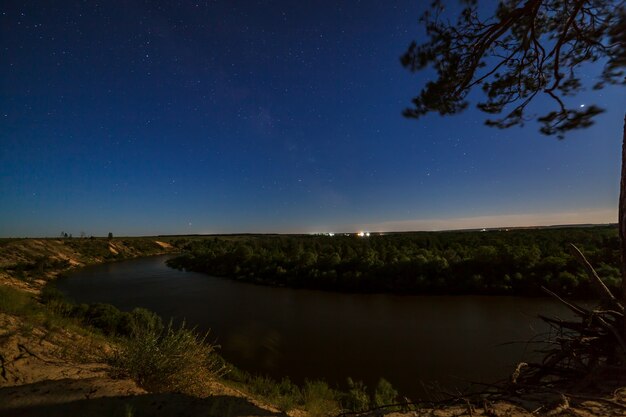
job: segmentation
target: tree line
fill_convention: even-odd
[[[351,292],[377,292],[443,294],[488,294],[541,295],[543,287],[564,294],[583,297],[589,293],[588,281],[582,267],[569,251],[570,243],[576,244],[594,266],[609,288],[617,293],[620,283],[620,257],[618,233],[615,226],[542,229],[520,229],[482,232],[472,231],[398,233],[366,237],[350,236],[244,236],[235,238],[215,237],[191,241],[184,245],[184,254],[167,261],[171,267],[195,271],[242,281],[269,285]]]

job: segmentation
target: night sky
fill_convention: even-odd
[[[576,105],[594,103],[608,109],[592,128],[570,134],[562,141],[539,134],[535,123],[503,131],[483,126],[484,114],[472,109],[456,117],[429,116],[416,122],[400,116],[431,73],[410,74],[398,62],[411,40],[425,40],[417,20],[424,2],[338,1],[297,2],[283,1],[160,2],[127,0],[123,1],[3,1],[0,6],[0,236],[57,236],[63,231],[77,235],[127,235],[197,233],[417,230],[544,224],[616,222],[622,125],[626,99],[623,89],[591,90],[568,100]],[[590,83],[600,73],[600,66],[588,66],[583,72]],[[533,109],[546,109],[547,101],[539,99]]]

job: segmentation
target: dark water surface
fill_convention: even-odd
[[[221,355],[242,369],[279,378],[287,375],[297,383],[305,379],[324,379],[334,385],[344,385],[347,376],[365,381],[371,388],[381,376],[388,379],[400,392],[410,396],[422,393],[421,382],[432,383],[437,381],[448,387],[467,380],[488,382],[507,377],[518,362],[527,357],[524,352],[532,348],[523,343],[501,346],[507,342],[528,340],[546,328],[535,316],[539,313],[564,317],[570,317],[561,306],[549,299],[489,296],[407,296],[348,294],[258,286],[169,268],[164,263],[167,257],[161,256],[87,267],[57,281],[57,287],[76,302],[106,302],[125,310],[143,306],[167,318],[183,319],[202,330],[212,329],[210,337],[222,346]]]

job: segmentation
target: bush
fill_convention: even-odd
[[[286,411],[290,410],[302,403],[302,394],[299,388],[288,378],[284,378],[278,382],[267,376],[250,376],[246,383],[251,392],[262,397],[266,400],[275,405],[280,409]]]
[[[348,391],[342,395],[342,404],[344,408],[349,411],[360,412],[367,410],[372,407],[379,407],[394,404],[399,394],[388,381],[383,378],[379,380],[372,397],[368,396],[367,388],[362,381],[355,381],[350,378],[347,378]],[[397,409],[392,407],[388,409],[389,411]]]
[[[368,409],[370,404],[370,399],[367,392],[367,388],[362,381],[353,381],[350,377],[347,379],[348,389],[347,394],[344,394],[342,403],[344,408],[351,411],[363,411]]]
[[[119,333],[118,330],[122,327],[122,323],[124,319],[124,315],[129,313],[123,313],[115,307],[109,304],[99,303],[91,304],[85,314],[85,321],[90,325],[103,331],[107,335],[114,335]]]
[[[155,313],[143,308],[134,308],[130,314],[130,327],[129,332],[124,334],[130,336],[135,336],[144,331],[161,332],[164,327],[161,318]]]
[[[163,329],[163,324],[161,318],[155,313],[146,309],[140,308],[135,308],[130,313],[124,312],[119,312],[120,315],[117,322],[116,329],[116,334],[120,336],[129,337],[133,337],[140,333],[140,332],[148,330],[156,332],[161,332]]]
[[[303,396],[305,408],[311,417],[326,416],[333,414],[337,414],[340,410],[338,399],[338,393],[332,389],[323,381],[312,381],[306,380],[303,391]]]
[[[118,373],[128,375],[146,389],[153,392],[168,392],[172,391],[195,395],[205,394],[206,383],[211,380],[223,374],[225,368],[223,360],[215,353],[215,347],[205,341],[208,335],[198,336],[193,329],[186,328],[184,323],[179,327],[175,327],[171,321],[163,330],[157,330],[152,326],[138,331],[131,337],[124,340],[120,349],[111,359],[111,364]]]
[[[121,311],[112,305],[103,303],[89,304],[82,304],[76,305],[68,302],[63,293],[51,285],[48,285],[43,288],[39,298],[42,303],[51,311],[61,316],[75,318],[80,320],[84,323],[100,330],[107,335],[114,335],[126,337],[130,337],[143,330],[151,330],[157,332],[163,331],[163,324],[161,318],[155,313],[143,308],[136,308],[129,313]]]
[[[384,405],[388,405],[397,402],[398,393],[388,381],[383,378],[381,378],[378,383],[374,393],[373,404],[376,408]]]

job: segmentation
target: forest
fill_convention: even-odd
[[[584,269],[571,252],[571,244],[575,244],[584,254],[611,290],[617,294],[620,283],[618,230],[616,226],[608,226],[476,231],[422,232],[379,234],[363,237],[354,234],[329,236],[321,235],[257,235],[230,237],[220,236],[191,240],[183,246],[185,252],[167,262],[170,267],[204,273],[214,276],[267,285],[349,292],[379,292],[409,294],[484,294],[536,296],[544,294],[542,287],[565,295],[583,298],[591,293]]]

